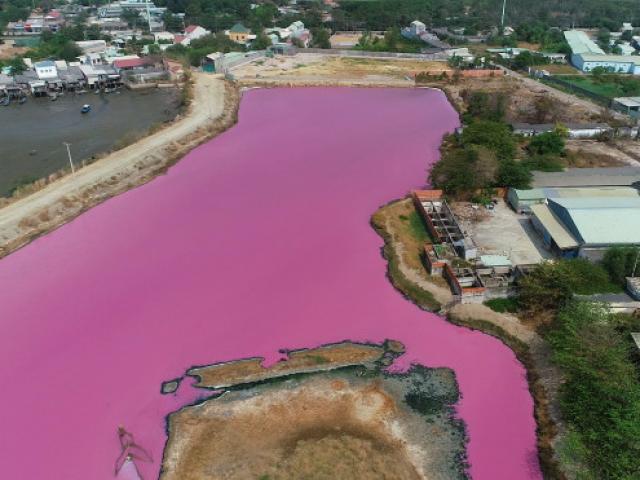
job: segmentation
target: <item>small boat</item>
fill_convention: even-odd
[[[83,114],[87,113],[91,111],[91,106],[89,104],[84,104],[81,110],[82,115]]]
[[[27,97],[25,96],[21,96],[19,100],[19,104],[23,104],[27,101]]]
[[[1,99],[0,100],[0,106],[8,106],[10,103],[10,98],[7,96]]]

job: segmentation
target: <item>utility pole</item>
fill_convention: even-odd
[[[70,145],[72,144],[65,142],[62,143],[66,146],[69,162],[71,167],[72,173],[73,175],[75,172],[75,170],[70,150]]]
[[[507,0],[503,0],[502,14],[501,21],[502,34],[504,34],[505,22],[506,3]]]

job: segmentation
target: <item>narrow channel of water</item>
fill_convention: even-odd
[[[243,96],[239,125],[190,153],[164,176],[98,206],[72,222],[0,261],[0,381],[3,386],[0,413],[0,469],[7,478],[111,479],[119,450],[116,429],[122,423],[155,458],[152,464],[140,463],[145,479],[157,478],[166,434],[164,417],[195,397],[183,384],[177,395],[160,395],[161,382],[180,376],[189,367],[257,355],[276,362],[279,349],[310,347],[343,340],[380,342],[389,337],[400,341],[408,347],[395,368],[407,368],[412,362],[455,370],[462,396],[458,409],[470,436],[468,451],[474,480],[539,480],[533,406],[523,367],[508,348],[490,336],[455,326],[435,315],[421,311],[395,291],[385,276],[386,264],[380,253],[382,241],[369,225],[369,218],[379,206],[425,184],[428,166],[436,160],[442,135],[458,126],[458,117],[441,92],[422,89],[359,89],[313,88],[254,90]]]
[[[174,89],[157,89],[141,92],[134,92],[123,89],[120,93],[96,95],[92,92],[81,95],[67,94],[54,101],[44,98],[29,97],[26,103],[13,102],[7,107],[0,106],[0,196],[6,196],[16,185],[44,177],[69,165],[67,152],[63,142],[71,143],[71,151],[74,161],[79,162],[111,149],[119,143],[133,138],[146,132],[152,125],[173,119],[178,111],[178,92]],[[84,104],[91,104],[92,111],[82,115],[81,109]]]

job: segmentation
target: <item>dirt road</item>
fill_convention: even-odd
[[[228,89],[223,79],[203,74],[194,74],[193,101],[186,115],[167,127],[72,174],[55,181],[41,190],[6,206],[0,210],[0,258],[34,238],[64,223],[83,211],[110,197],[143,183],[159,173],[175,159],[177,155],[182,155],[191,148],[226,126],[220,123],[232,123],[236,108],[228,102],[225,109],[225,93]],[[229,109],[235,110],[231,115]]]

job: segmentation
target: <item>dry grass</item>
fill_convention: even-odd
[[[282,360],[268,368],[262,366],[262,358],[254,358],[229,362],[191,369],[186,374],[198,377],[199,381],[195,386],[207,388],[218,388],[259,381],[303,372],[332,369],[348,366],[370,364],[380,360],[384,354],[384,348],[346,342],[312,349],[308,349],[291,352],[286,360]]]

